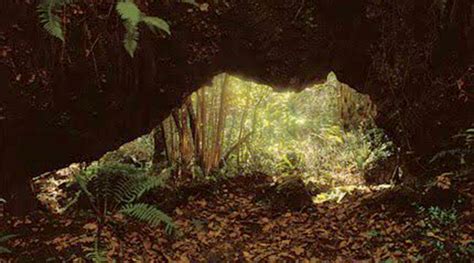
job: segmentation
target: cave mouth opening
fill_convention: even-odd
[[[59,180],[54,186],[71,180],[69,175],[91,166],[112,165],[124,165],[146,170],[150,174],[164,176],[172,185],[177,187],[198,182],[208,182],[241,175],[265,174],[275,182],[296,180],[308,187],[318,203],[333,198],[340,198],[340,195],[327,193],[342,193],[370,185],[389,184],[396,165],[392,143],[374,121],[377,111],[369,97],[338,81],[334,73],[330,73],[324,83],[311,86],[299,92],[291,91],[276,91],[270,87],[227,74],[217,75],[210,84],[200,89],[183,99],[182,105],[172,110],[169,116],[158,125],[152,132],[122,146],[118,149],[107,153],[101,158],[91,164],[74,164],[62,172],[49,173],[50,181]],[[35,179],[40,188],[44,188],[46,177],[41,176]],[[40,198],[51,200],[50,190]]]

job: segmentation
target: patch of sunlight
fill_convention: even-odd
[[[36,194],[37,199],[50,211],[56,214],[60,214],[64,212],[63,208],[64,204],[69,204],[74,197],[69,196],[66,190],[74,180],[74,175],[81,171],[85,164],[73,163],[68,167],[51,172],[45,173],[32,179],[33,190]]]
[[[323,193],[318,194],[317,196],[313,197],[313,203],[319,204],[330,201],[334,202],[339,203],[348,195],[352,194],[354,191],[367,193],[372,192],[393,188],[393,185],[387,184],[382,184],[374,186],[352,185],[342,186],[332,188],[331,190]]]

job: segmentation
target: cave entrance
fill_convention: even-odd
[[[244,175],[264,175],[272,178],[274,182],[283,180],[296,181],[308,187],[314,194],[316,201],[324,201],[328,198],[338,198],[338,195],[327,194],[317,195],[323,193],[351,191],[355,188],[373,184],[389,183],[394,168],[386,165],[393,155],[392,144],[374,122],[377,113],[376,108],[368,96],[359,93],[337,80],[335,74],[331,73],[323,84],[314,85],[299,92],[291,91],[276,91],[271,87],[226,74],[217,75],[210,84],[196,91],[184,99],[181,106],[174,109],[152,132],[124,145],[118,149],[104,155],[95,165],[110,164],[128,165],[147,170],[151,174],[164,177],[175,188],[200,182],[206,182]]]
[[[306,182],[325,188],[350,185],[365,185],[371,171],[383,161],[392,156],[392,144],[375,124],[376,108],[368,96],[359,93],[337,80],[335,74],[330,73],[325,83],[309,87],[300,92],[289,91],[277,92],[270,87],[225,74],[217,75],[211,85],[202,88],[186,98],[182,106],[176,109],[153,131],[156,151],[152,163],[159,171],[170,166],[178,176],[193,180],[201,178],[208,179],[221,176],[261,173],[275,177],[298,176]]]

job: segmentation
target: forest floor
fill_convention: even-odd
[[[472,262],[474,245],[473,202],[473,181],[465,182],[460,190],[468,199],[458,209],[454,217],[448,217],[439,211],[420,212],[419,204],[413,203],[410,198],[399,191],[390,190],[374,191],[355,191],[338,202],[328,202],[307,206],[299,211],[291,211],[263,196],[262,191],[269,182],[262,176],[241,176],[226,181],[205,191],[198,191],[189,195],[186,201],[179,204],[169,213],[177,227],[173,234],[166,234],[163,228],[153,228],[118,217],[116,221],[122,226],[121,231],[108,228],[104,231],[104,238],[109,257],[121,262],[315,262],[328,261],[345,262],[357,260],[371,262],[419,261],[426,262],[440,261],[445,262]],[[40,211],[23,218],[15,218],[4,216],[0,220],[6,222],[0,228],[0,232],[5,231],[19,235],[0,246],[5,246],[12,250],[11,254],[0,255],[5,261],[22,262],[86,262],[85,255],[93,250],[95,232],[97,225],[90,213],[80,212],[59,216]]]

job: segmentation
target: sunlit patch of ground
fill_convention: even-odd
[[[383,184],[375,186],[355,185],[351,185],[341,186],[335,187],[330,190],[326,192],[321,193],[317,195],[313,198],[313,203],[318,204],[330,201],[334,201],[339,204],[346,196],[351,194],[354,192],[367,193],[367,194],[375,192],[393,188],[393,185],[387,184]]]
[[[85,164],[74,163],[67,167],[56,171],[46,173],[32,179],[32,184],[38,200],[53,213],[61,214],[74,199],[76,195],[71,195],[71,191],[66,191],[74,181],[74,176],[79,173],[81,169],[85,168]]]

